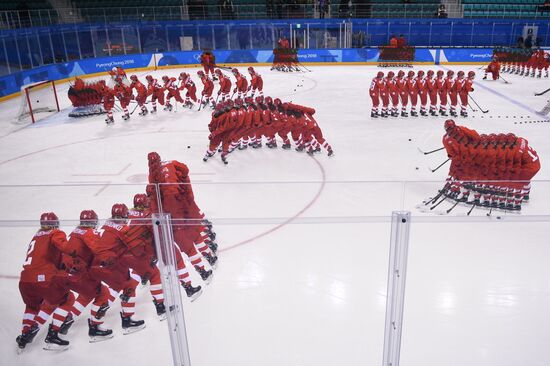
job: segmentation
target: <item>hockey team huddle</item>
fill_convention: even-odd
[[[478,206],[513,211],[521,211],[522,203],[528,201],[531,186],[530,182],[540,169],[540,160],[535,150],[529,145],[527,140],[511,133],[505,134],[479,134],[475,131],[455,124],[454,120],[447,120],[444,125],[446,133],[443,137],[443,144],[451,163],[445,186],[439,193],[450,199]]]
[[[241,74],[238,69],[234,68],[230,71],[235,78],[233,90],[231,78],[224,74],[220,68],[215,69],[213,64],[208,63],[203,65],[205,71],[199,70],[197,74],[203,86],[199,99],[197,95],[197,87],[190,74],[182,72],[178,78],[165,76],[158,80],[149,75],[145,76],[145,82],[140,81],[136,75],[131,75],[129,81],[122,67],[115,67],[109,73],[115,86],[111,88],[102,80],[100,93],[104,108],[107,114],[106,123],[110,124],[114,122],[113,111],[117,99],[123,112],[122,119],[127,120],[131,117],[128,107],[133,99],[137,104],[136,108],[140,108],[139,116],[144,116],[150,113],[157,113],[157,103],[163,106],[165,111],[172,111],[178,102],[187,108],[193,108],[198,104],[200,109],[209,105],[212,109],[219,100],[223,101],[234,97],[243,98],[247,96],[263,95],[263,78],[251,67],[247,68],[250,78],[250,84],[245,75]],[[218,81],[219,85],[216,100],[214,96],[214,81]],[[151,108],[146,107],[150,102]]]
[[[312,156],[315,152],[320,152],[322,147],[326,150],[329,156],[333,155],[332,147],[324,138],[320,127],[314,117],[315,109],[291,103],[284,103],[278,98],[259,96],[255,98],[250,97],[238,98],[234,101],[229,99],[216,105],[209,127],[210,132],[209,139],[209,146],[203,160],[206,161],[218,151],[221,152],[221,160],[228,165],[227,155],[237,149],[243,150],[249,147],[256,148],[262,147],[262,141],[265,137],[267,148],[277,148],[276,135],[282,139],[282,149],[291,149],[291,137],[298,152],[305,151]]]
[[[78,316],[91,304],[90,314],[88,318],[88,333],[91,343],[113,338],[113,331],[102,327],[104,316],[118,296],[121,302],[122,333],[127,334],[143,329],[146,322],[133,319],[137,285],[148,285],[159,320],[166,318],[161,277],[157,264],[158,258],[153,240],[152,214],[160,212],[171,214],[173,225],[174,252],[177,264],[177,275],[188,297],[193,301],[202,293],[202,286],[193,286],[182,253],[186,256],[203,281],[208,284],[212,278],[212,270],[217,264],[217,245],[214,241],[216,236],[210,222],[196,205],[187,166],[177,161],[162,161],[156,151],[148,154],[149,180],[145,194],[136,194],[133,200],[134,206],[131,210],[123,203],[113,204],[110,218],[98,229],[98,215],[92,210],[83,210],[80,215],[80,224],[67,236],[59,227],[59,219],[54,212],[43,213],[40,218],[40,227],[29,244],[19,283],[20,292],[26,307],[22,323],[22,333],[16,339],[19,353],[32,341],[41,327],[52,317],[45,340],[45,350],[64,350],[70,343],[58,336],[67,332]]]
[[[538,49],[533,52],[527,61],[502,61],[502,72],[513,74],[517,74],[521,76],[542,78],[543,76],[542,72],[544,69],[544,77],[548,79],[549,75],[548,70],[550,66],[550,53],[542,49]]]
[[[457,106],[460,99],[460,116],[468,117],[467,108],[469,100],[469,93],[474,91],[473,82],[475,75],[474,71],[469,71],[465,79],[464,71],[458,71],[455,78],[453,70],[447,71],[446,78],[444,71],[440,70],[436,73],[432,70],[425,72],[421,70],[417,72],[409,71],[406,75],[403,70],[399,70],[396,76],[392,70],[388,72],[386,76],[380,71],[372,81],[369,92],[373,104],[371,112],[371,118],[384,117],[408,117],[407,107],[410,101],[410,116],[418,117],[417,106],[420,101],[420,116],[437,115],[457,117]],[[448,103],[450,103],[449,114],[447,112]],[[399,113],[399,105],[401,105],[401,113]],[[381,111],[378,110],[381,103]]]

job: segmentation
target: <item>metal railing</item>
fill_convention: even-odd
[[[443,14],[439,14],[437,4],[355,4],[351,2],[346,4],[333,4],[322,8],[315,4],[280,4],[274,5],[271,1],[261,5],[256,3],[234,5],[230,7],[214,5],[160,6],[97,8],[78,8],[13,11],[0,11],[0,28],[7,29],[45,26],[55,24],[68,24],[84,22],[95,22],[108,23],[112,22],[144,20],[151,21],[176,20],[237,20],[262,19],[363,18],[462,18],[462,9],[458,11],[448,11]],[[516,11],[513,6],[496,11],[487,11],[483,13],[467,13],[465,17],[488,18],[504,18],[508,17],[521,18],[550,18],[550,12],[535,12],[523,10]]]

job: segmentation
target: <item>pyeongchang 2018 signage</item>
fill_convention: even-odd
[[[492,58],[492,49],[446,49],[441,51],[444,53],[444,59],[442,56],[441,61],[456,62],[489,62]]]

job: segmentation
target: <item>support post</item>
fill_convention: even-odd
[[[167,320],[174,366],[190,366],[191,364],[184,315],[181,290],[181,286],[178,278],[177,271],[174,242],[172,229],[171,218],[169,214],[160,213],[158,214],[153,214],[152,222],[153,226],[154,236],[158,259],[158,266],[160,270],[163,290],[164,290],[165,304],[167,312]]]
[[[392,220],[389,259],[386,312],[385,325],[383,357],[383,366],[399,366],[400,358],[401,341],[403,320],[404,302],[409,238],[410,222],[410,211],[394,211],[392,214]]]

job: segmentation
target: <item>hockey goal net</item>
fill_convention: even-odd
[[[56,88],[54,81],[44,81],[23,86],[21,89],[21,103],[16,122],[23,123],[32,121],[33,123],[48,116],[52,113],[58,112],[60,110]]]

